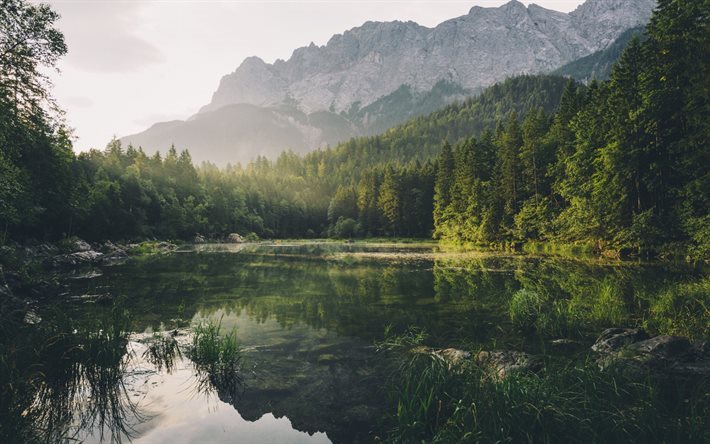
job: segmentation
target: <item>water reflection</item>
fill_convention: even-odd
[[[397,333],[415,325],[428,331],[430,346],[491,347],[557,353],[547,346],[552,338],[574,335],[583,351],[589,347],[584,342],[605,327],[639,325],[658,330],[707,324],[707,275],[702,269],[598,264],[575,261],[441,252],[432,245],[373,246],[332,244],[293,244],[245,246],[204,246],[165,257],[148,258],[105,269],[91,278],[70,281],[72,295],[109,293],[124,300],[131,323],[116,318],[118,310],[81,302],[61,307],[71,321],[55,331],[45,328],[52,316],[44,313],[40,329],[21,340],[8,333],[0,354],[21,369],[30,369],[26,390],[7,394],[3,383],[2,410],[2,436],[13,433],[7,425],[31,424],[32,441],[53,441],[57,434],[75,434],[86,442],[131,437],[137,442],[233,441],[235,437],[258,442],[370,442],[388,426],[382,421],[392,409],[382,395],[388,367],[371,345],[381,337],[387,324]],[[236,336],[244,351],[239,382],[220,383],[218,372],[204,370],[180,353],[180,341],[191,342],[181,331],[207,319],[220,322],[225,332],[236,328]],[[541,300],[536,321],[528,332],[512,321],[511,302],[522,289]],[[680,286],[697,287],[693,297],[684,299],[672,292]],[[4,378],[24,379],[2,366]],[[176,336],[152,333],[176,331]],[[701,327],[691,331],[706,336]],[[18,330],[30,330],[21,322]]]

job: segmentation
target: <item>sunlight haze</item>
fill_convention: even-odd
[[[223,76],[234,71],[245,58],[254,55],[270,63],[280,58],[287,60],[296,48],[310,44],[323,45],[334,35],[369,21],[411,20],[431,28],[445,20],[467,14],[472,6],[497,7],[507,2],[501,0],[447,1],[179,1],[77,1],[55,0],[49,2],[62,16],[59,26],[66,38],[70,53],[60,62],[61,73],[53,76],[55,84],[54,94],[67,113],[66,118],[75,135],[75,150],[102,149],[114,135],[119,137],[143,130],[157,122],[188,118],[208,102]],[[554,10],[569,12],[583,2],[579,0],[538,0],[536,4]]]

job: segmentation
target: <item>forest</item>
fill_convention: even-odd
[[[710,251],[708,147],[710,55],[707,2],[661,1],[642,39],[633,38],[614,67],[610,79],[583,84],[555,76],[519,76],[496,85],[473,98],[403,124],[377,136],[358,138],[301,156],[287,151],[274,160],[257,156],[252,163],[221,168],[208,163],[194,166],[186,146],[153,155],[150,147],[123,146],[115,139],[103,149],[74,154],[71,134],[54,99],[45,73],[68,51],[62,35],[53,26],[58,17],[49,7],[7,3],[25,9],[26,29],[7,27],[9,38],[0,49],[0,242],[45,241],[77,236],[91,240],[192,239],[198,234],[215,240],[235,232],[270,238],[431,237],[454,243],[509,247],[528,243],[579,244],[600,251],[679,255],[705,259]]]

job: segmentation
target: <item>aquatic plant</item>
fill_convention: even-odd
[[[651,331],[657,331],[662,334],[677,335],[699,340],[708,340],[710,336],[710,277],[706,276],[696,281],[683,283],[676,283],[668,285],[657,295],[645,296],[651,300],[649,313],[644,322],[644,326]]]
[[[387,382],[392,403],[391,426],[388,441],[401,443],[420,442],[602,442],[606,443],[655,442],[706,443],[710,426],[710,400],[707,396],[707,384],[703,383],[690,398],[671,399],[650,380],[640,382],[613,370],[602,371],[592,360],[564,364],[551,362],[538,374],[514,373],[502,379],[490,378],[484,369],[469,361],[452,370],[444,361],[431,354],[410,353],[400,356],[400,364]]]
[[[217,322],[210,320],[193,326],[193,336],[192,345],[188,353],[188,357],[194,364],[198,380],[197,392],[210,393],[216,391],[233,399],[239,396],[243,388],[242,363],[242,350],[237,341],[235,328],[224,336],[221,332],[221,320]]]

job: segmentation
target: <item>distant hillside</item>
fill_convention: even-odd
[[[566,77],[570,77],[585,83],[593,79],[606,80],[610,77],[612,67],[619,58],[630,41],[635,36],[643,38],[645,30],[642,26],[628,30],[621,35],[612,45],[605,49],[571,62],[556,70],[552,74]]]
[[[541,75],[515,77],[488,88],[479,95],[463,102],[453,104],[427,115],[412,119],[377,136],[354,138],[331,149],[312,152],[305,157],[305,162],[314,165],[323,162],[328,172],[336,175],[357,177],[360,171],[372,165],[387,163],[405,164],[418,160],[423,162],[431,159],[439,153],[443,140],[453,144],[464,138],[480,135],[484,130],[493,130],[498,122],[505,119],[511,112],[516,112],[520,117],[532,110],[540,108],[549,114],[555,111],[560,101],[563,91],[570,80],[562,77]]]

